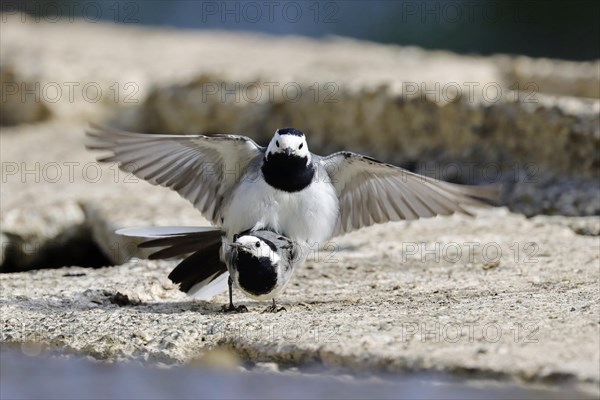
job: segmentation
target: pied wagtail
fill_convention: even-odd
[[[168,278],[178,285],[180,289],[192,296],[200,292],[212,295],[217,294],[219,283],[227,279],[229,290],[229,304],[225,311],[247,311],[246,306],[233,306],[232,288],[233,284],[248,297],[257,300],[272,300],[272,304],[264,311],[273,312],[285,310],[283,307],[277,308],[275,300],[288,284],[296,267],[304,262],[306,255],[300,245],[283,236],[271,231],[262,230],[234,235],[234,240],[226,247],[222,246],[223,232],[211,227],[148,227],[119,229],[117,233],[126,236],[141,237],[150,239],[138,245],[142,248],[162,248],[149,256],[150,259],[170,258],[192,253],[177,265]]]
[[[372,224],[452,214],[456,212],[472,215],[464,206],[481,206],[486,204],[482,201],[497,200],[498,186],[470,186],[454,184],[419,175],[363,155],[342,151],[323,157],[309,152],[305,134],[294,128],[278,128],[267,147],[260,146],[248,137],[236,135],[179,135],[134,133],[94,124],[88,132],[87,148],[107,151],[112,154],[99,160],[118,162],[121,168],[148,182],[173,189],[190,202],[210,221],[225,233],[221,253],[225,255],[236,233],[269,230],[282,235],[297,243],[323,243],[331,238]]]

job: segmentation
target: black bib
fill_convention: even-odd
[[[312,163],[307,166],[307,157],[302,157],[290,156],[279,153],[275,153],[268,156],[264,161],[261,169],[265,180],[268,184],[277,189],[288,192],[298,192],[309,186],[312,181],[315,172]]]

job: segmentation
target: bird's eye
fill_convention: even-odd
[[[280,147],[279,143],[280,142],[276,141],[276,146],[279,147]]]
[[[303,148],[303,144],[304,143],[300,144],[299,149],[302,149]]]
[[[260,246],[260,242],[258,241],[255,243],[255,247],[259,248]]]

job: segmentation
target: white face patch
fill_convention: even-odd
[[[309,162],[311,161],[310,153],[308,147],[305,136],[299,136],[288,134],[280,135],[277,131],[271,141],[267,149],[267,159],[269,154],[284,153],[289,152],[289,154],[300,158],[306,157]]]
[[[263,257],[267,257],[271,259],[274,265],[278,262],[280,257],[277,253],[273,251],[269,245],[261,239],[251,235],[246,235],[238,238],[235,243],[239,244],[244,245],[245,249],[244,251],[251,253],[254,257],[258,258]]]

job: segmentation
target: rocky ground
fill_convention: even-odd
[[[104,360],[135,360],[166,364],[196,363],[216,348],[234,363],[273,363],[280,369],[316,366],[343,373],[437,373],[454,377],[524,384],[596,397],[600,391],[600,283],[598,157],[600,101],[590,86],[597,85],[597,63],[568,63],[505,57],[461,57],[451,54],[333,39],[322,42],[305,39],[118,28],[104,26],[24,24],[13,21],[2,25],[0,74],[4,91],[18,91],[3,98],[0,154],[2,161],[1,221],[0,332],[2,343],[24,343],[24,353],[38,353],[47,348],[62,348]],[[305,267],[298,271],[279,302],[288,310],[277,314],[261,314],[267,304],[252,302],[236,293],[235,301],[249,307],[247,314],[223,314],[220,307],[228,300],[224,294],[209,302],[191,302],[165,278],[177,261],[126,260],[137,254],[135,244],[114,235],[115,228],[140,225],[205,225],[204,218],[176,194],[140,181],[110,165],[99,165],[83,145],[87,121],[108,118],[135,129],[170,132],[239,131],[263,140],[280,124],[307,125],[312,148],[325,152],[343,148],[361,151],[426,172],[428,168],[421,160],[436,164],[428,172],[453,171],[444,177],[459,181],[480,181],[493,163],[506,181],[504,207],[480,211],[475,219],[458,216],[375,226],[335,239],[331,246],[314,254]],[[214,85],[256,82],[296,83],[308,93],[315,80],[323,91],[338,87],[334,104],[306,98],[294,103],[286,99],[247,101],[240,90],[240,101],[220,100],[219,92],[206,97]],[[444,101],[413,93],[403,82],[498,84],[506,94],[493,104],[482,95],[470,100]],[[49,92],[21,97],[21,83],[34,84],[97,83],[104,89],[102,101],[48,101]],[[536,102],[515,101],[508,89],[512,82],[537,82]],[[242,60],[250,49],[263,55],[241,66],[227,62],[231,45]],[[304,61],[287,68],[272,68],[273,58],[289,53]],[[110,88],[115,81],[121,90],[115,100]],[[471,176],[459,176],[467,165],[473,166]],[[319,55],[336,51],[330,62]],[[158,61],[155,48],[165,52]]]
[[[529,220],[501,209],[482,212],[477,219],[455,217],[373,227],[339,238],[331,249],[317,253],[297,275],[279,302],[288,310],[277,314],[261,314],[267,304],[250,301],[236,292],[235,302],[248,305],[249,313],[228,315],[220,310],[227,300],[224,293],[209,302],[191,302],[165,278],[176,262],[139,261],[100,269],[74,267],[0,275],[3,342],[31,342],[66,348],[101,359],[116,360],[138,359],[170,364],[192,362],[214,346],[230,349],[243,360],[276,362],[285,365],[319,365],[341,371],[383,371],[390,372],[423,371],[450,372],[467,378],[480,377],[572,387],[593,393],[598,384],[599,366],[598,237],[579,235],[569,228],[542,217]],[[124,202],[124,207],[138,208],[141,204]]]

